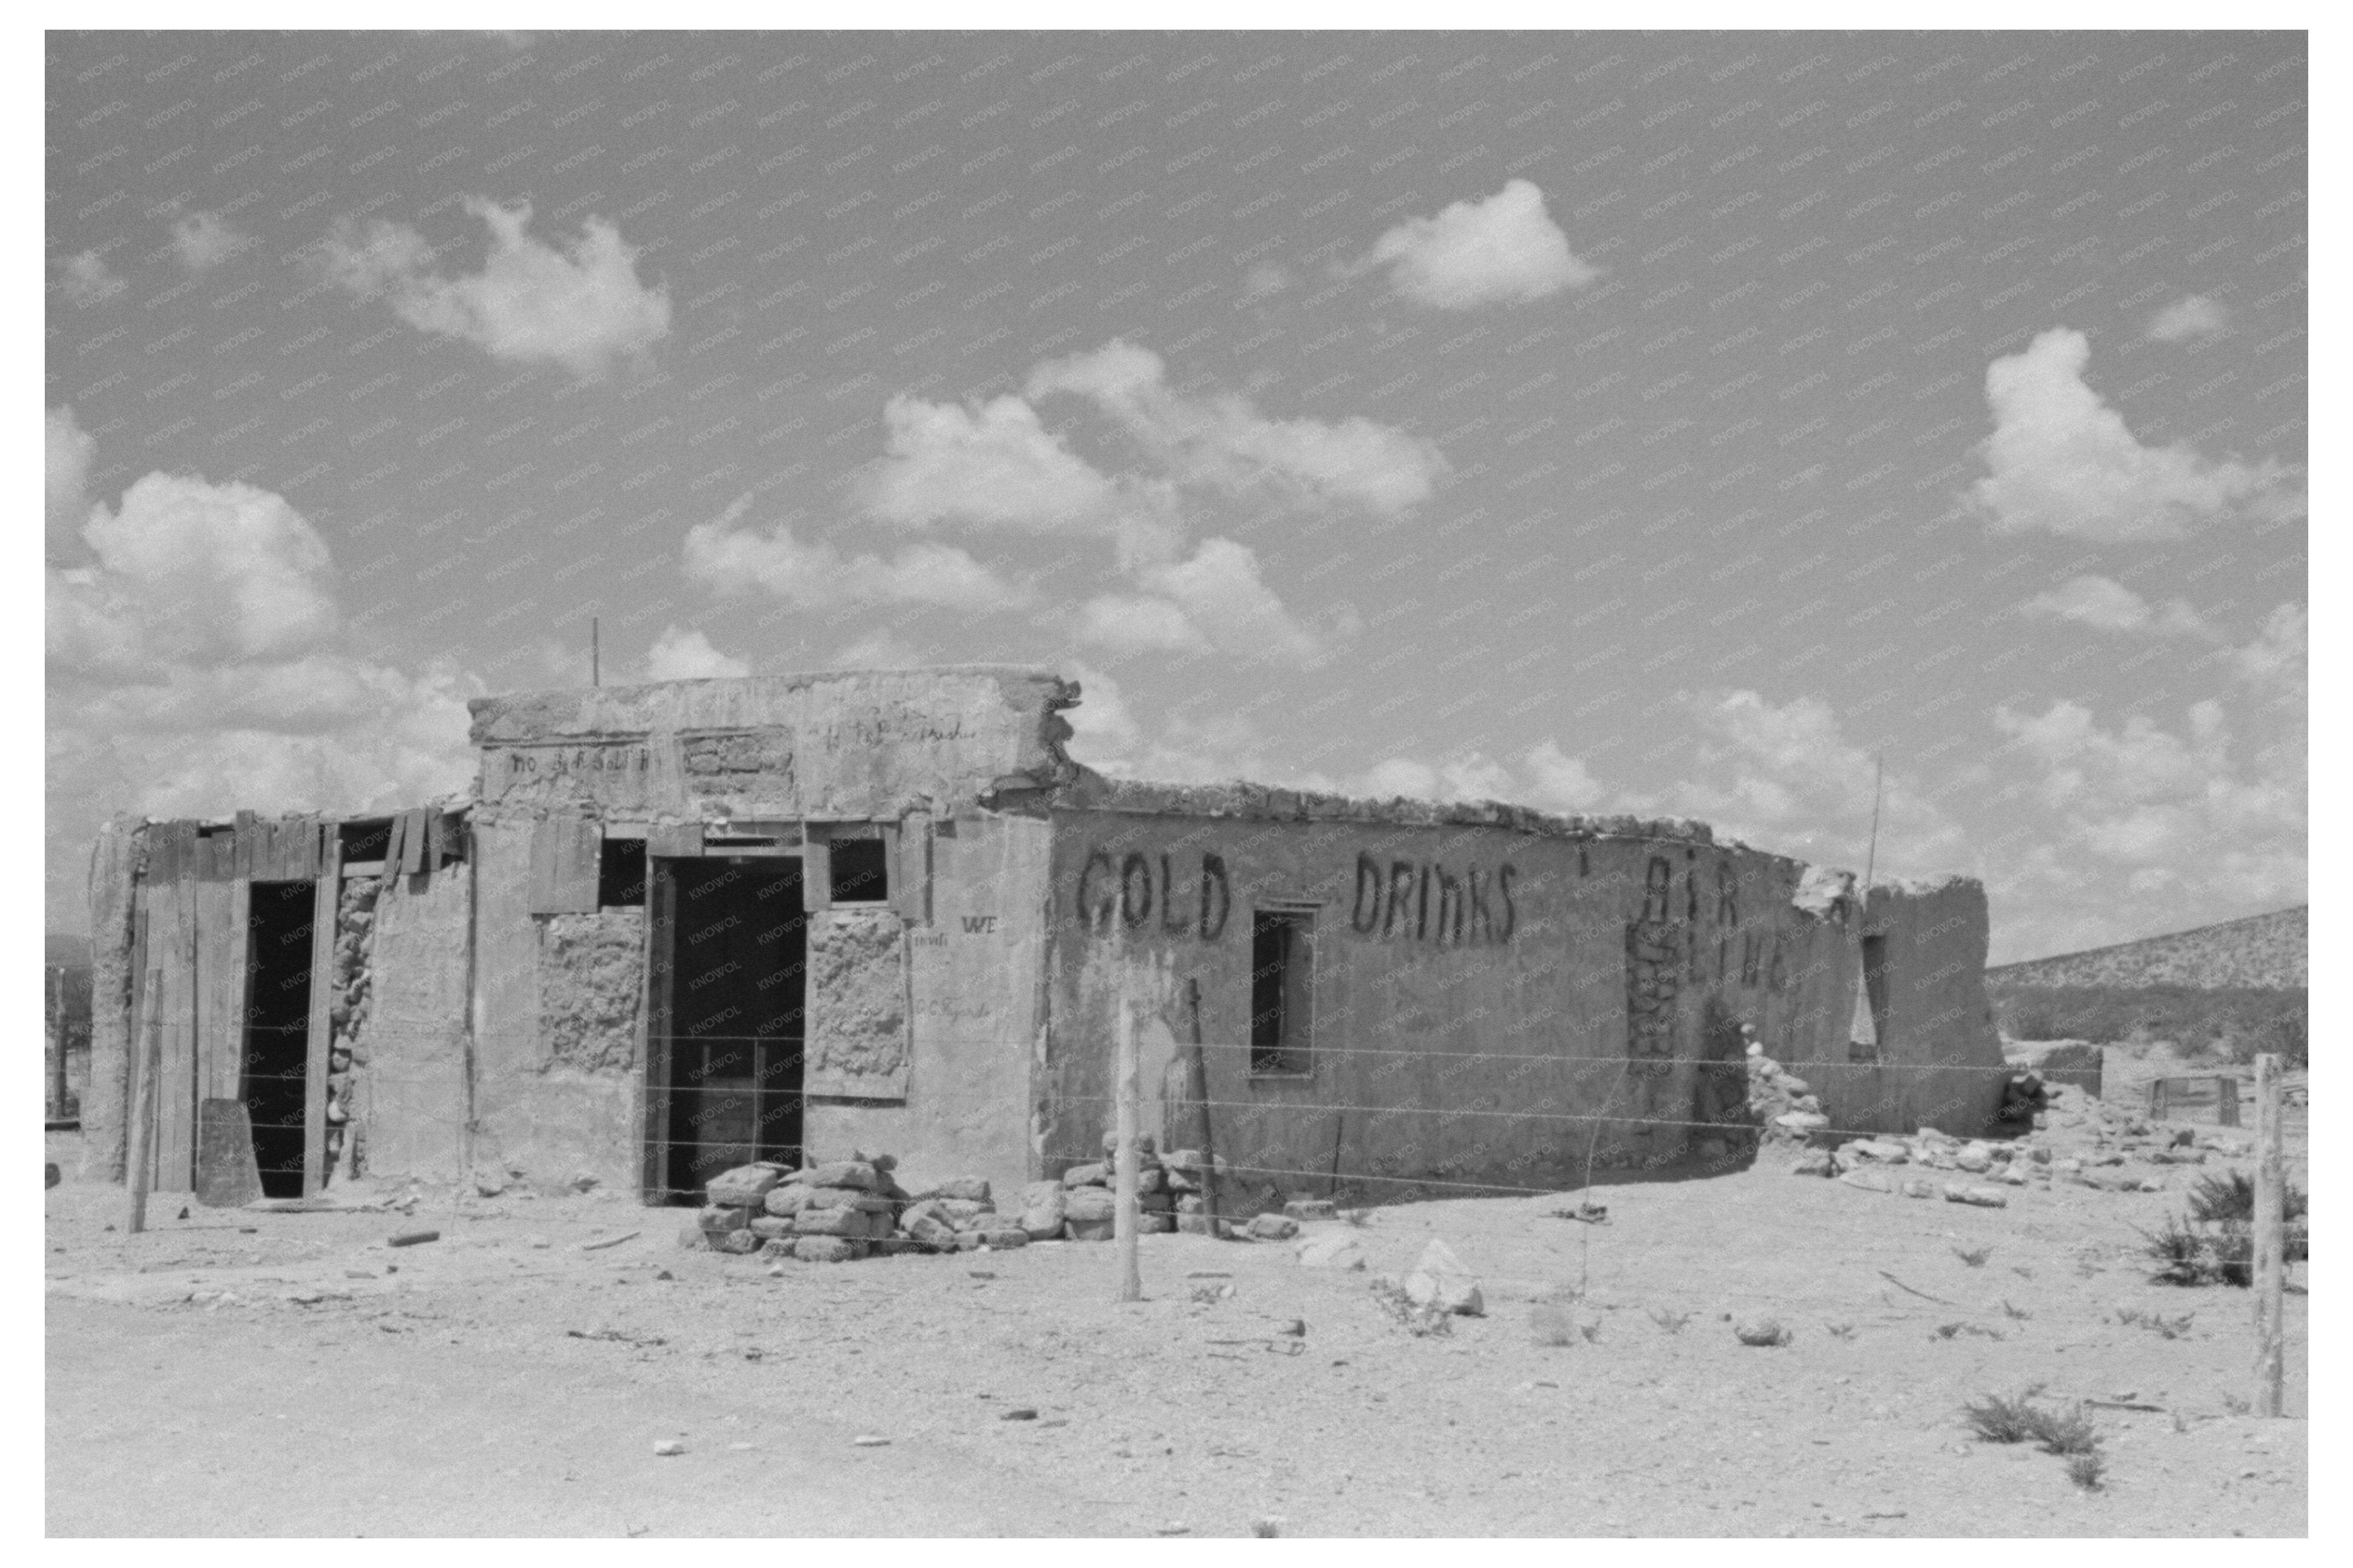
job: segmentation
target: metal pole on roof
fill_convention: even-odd
[[[1883,750],[1875,758],[1873,810],[1867,854],[1863,895],[1867,905],[1868,894],[1875,869],[1875,850],[1880,821],[1883,774]]]
[[[601,685],[600,672],[600,647],[598,618],[592,617],[592,687]]]

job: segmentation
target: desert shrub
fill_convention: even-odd
[[[1964,1420],[1973,1434],[1982,1441],[2008,1444],[2028,1441],[2036,1436],[2034,1421],[2038,1413],[2031,1402],[2041,1392],[2042,1384],[2029,1387],[2013,1399],[1989,1393],[1964,1406]]]
[[[2080,1404],[2063,1413],[2034,1408],[2031,1410],[2028,1418],[2031,1437],[2045,1453],[2063,1456],[2090,1455],[2095,1448],[2098,1439],[2096,1431]]]
[[[1672,1334],[1680,1332],[1691,1319],[1693,1314],[1688,1311],[1678,1312],[1669,1308],[1659,1308],[1650,1309],[1649,1316],[1663,1331]]]
[[[2220,1174],[2210,1172],[2201,1176],[2188,1194],[2191,1216],[2198,1221],[2213,1223],[2231,1222],[2252,1223],[2254,1204],[2254,1181],[2249,1173],[2232,1171]],[[2307,1212],[2307,1195],[2292,1182],[2284,1183],[2283,1204],[2284,1221],[2292,1222],[2304,1218]]]
[[[2066,1471],[2071,1481],[2087,1490],[2095,1490],[2101,1488],[2105,1469],[2105,1459],[2096,1452],[2075,1454],[2069,1460]]]

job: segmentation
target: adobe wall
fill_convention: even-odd
[[[1833,1127],[1909,1132],[1926,1125],[1966,1137],[1989,1127],[1996,1117],[2007,1072],[1983,977],[1989,938],[1989,910],[1981,883],[1957,876],[1939,882],[1878,881],[1871,887],[1860,934],[1886,938],[1889,985],[1877,1065],[1841,1063],[1835,1050],[1820,1053],[1832,1059],[1797,1069],[1817,1093]]]
[[[1036,818],[969,810],[938,823],[931,839],[930,920],[905,921],[887,908],[859,912],[862,918],[893,927],[903,956],[911,1050],[901,1100],[812,1095],[804,1105],[804,1141],[822,1155],[856,1150],[895,1154],[910,1189],[956,1175],[985,1176],[1002,1192],[1014,1191],[1032,1174],[1030,1086],[1033,1060],[1041,1053],[1041,985],[1047,942],[1045,895],[1052,830]]]
[[[623,1191],[639,1186],[644,1087],[642,997],[637,987],[648,940],[643,909],[534,916],[529,903],[533,824],[554,810],[636,832],[752,823],[787,828],[806,821],[898,822],[910,839],[900,865],[933,865],[933,917],[906,915],[903,906],[829,912],[811,917],[811,1018],[871,1038],[811,1039],[812,1092],[804,1108],[805,1146],[828,1155],[857,1149],[897,1154],[910,1173],[1023,1179],[1030,1158],[1025,1090],[1035,1037],[1047,834],[1042,822],[974,810],[982,793],[1041,789],[1068,776],[1061,709],[1076,690],[1045,671],[976,667],[691,682],[523,694],[473,704],[482,802],[474,812],[478,867],[477,1104],[485,1159],[557,1179],[582,1172]],[[816,989],[828,977],[837,994],[822,1007]]]
[[[1341,1172],[1542,1186],[1564,1183],[1590,1156],[1601,1166],[1663,1162],[1683,1154],[1704,1116],[1699,1059],[1737,1057],[1744,1022],[1782,1060],[1843,1059],[1861,955],[1844,879],[1826,879],[1795,861],[1712,841],[1697,824],[1630,824],[1636,833],[1531,832],[1503,825],[1056,810],[1050,1044],[1039,1086],[1041,1165],[1095,1158],[1112,1115],[1113,1035],[1119,998],[1138,1002],[1146,1128],[1168,1121],[1162,1076],[1191,1027],[1186,982],[1198,982],[1217,1152],[1233,1164],[1264,1167],[1269,1184],[1320,1191],[1336,1158]],[[1251,906],[1269,899],[1316,907],[1315,1065],[1306,1079],[1254,1077],[1248,1071]],[[1894,1036],[1974,1038],[1966,1001],[1983,954],[1982,897],[1974,928],[1965,919],[1969,885],[1957,885],[1938,901],[1887,899],[1892,962],[1939,976],[1913,988]],[[1862,1086],[1841,1107],[1857,1114],[1887,1094]],[[1916,1097],[1896,1097],[1868,1127],[1914,1108]]]
[[[470,866],[460,861],[418,874],[344,881],[346,897],[364,881],[375,884],[366,947],[366,1015],[346,1033],[339,1027],[329,1071],[352,1074],[350,1102],[358,1128],[347,1162],[367,1174],[446,1179],[462,1169],[468,1096],[467,1030],[471,882]]]
[[[912,810],[951,810],[1001,784],[1050,784],[1070,768],[1060,748],[1071,731],[1057,711],[1075,699],[1075,688],[1045,671],[989,666],[674,682],[649,685],[564,690],[474,700],[472,738],[481,752],[480,799],[520,806],[585,801],[611,818],[697,821],[718,818],[895,820]]]
[[[614,1191],[635,1192],[639,1184],[639,1120],[642,1104],[639,1012],[646,911],[642,907],[538,916],[530,911],[531,843],[537,810],[477,809],[472,819],[474,869],[474,1165],[520,1171],[532,1180],[558,1182],[586,1174]]]

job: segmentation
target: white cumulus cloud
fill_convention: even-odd
[[[649,652],[647,679],[656,682],[711,678],[741,677],[752,673],[747,662],[721,652],[701,629],[681,629],[674,625],[665,627]]]
[[[79,532],[82,565],[47,569],[47,846],[51,915],[78,924],[74,912],[90,834],[117,810],[166,816],[260,810],[359,810],[417,802],[464,787],[473,768],[466,702],[481,685],[452,666],[408,673],[355,647],[335,596],[333,561],[324,540],[283,497],[254,486],[155,472],[135,481],[114,504],[89,504]],[[48,475],[51,502],[83,503],[90,445],[62,410],[49,420],[49,450],[68,470]]]
[[[360,298],[387,297],[399,317],[419,330],[471,343],[501,360],[558,365],[585,380],[603,379],[620,365],[643,358],[670,332],[671,310],[667,286],[645,287],[638,281],[635,249],[622,240],[616,227],[594,216],[585,221],[580,238],[561,251],[529,237],[530,203],[508,208],[488,200],[468,197],[465,208],[488,225],[492,243],[484,270],[451,279],[429,270],[435,253],[414,228],[377,220],[363,231],[348,222],[336,227],[321,253],[328,274]]]
[[[1449,466],[1436,444],[1359,416],[1335,421],[1271,418],[1234,393],[1188,398],[1167,385],[1166,361],[1150,350],[1116,339],[1097,350],[1040,364],[1031,371],[1025,391],[1032,400],[1060,393],[1086,397],[1104,411],[1176,480],[1234,489],[1270,482],[1310,502],[1353,505],[1388,515],[1401,513],[1427,500]]]
[[[62,285],[68,299],[78,307],[88,307],[100,302],[127,289],[127,281],[111,269],[102,257],[93,250],[75,254],[64,263]]]
[[[1970,497],[1997,532],[2039,529],[2106,543],[2174,537],[2194,524],[2239,516],[2271,521],[2300,514],[2306,502],[2275,461],[2209,461],[2186,445],[2147,447],[2083,379],[2090,347],[2083,333],[2062,328],[2042,333],[2021,354],[1996,359],[1988,369],[1987,394],[1996,427],[1982,450],[1989,472],[1973,485]]]
[[[1039,533],[1097,527],[1115,501],[1115,483],[1069,450],[1021,397],[1000,397],[972,409],[900,395],[885,404],[886,455],[864,480],[860,499],[871,516],[909,526],[944,522]]]
[[[733,504],[721,517],[691,528],[684,543],[686,574],[723,595],[759,588],[806,610],[882,603],[933,605],[977,612],[1018,609],[1029,602],[1031,591],[987,568],[960,548],[926,541],[907,545],[888,556],[869,553],[849,555],[827,541],[803,541],[782,521],[764,530],[737,526],[751,507],[748,494]]]
[[[1134,575],[1142,593],[1101,595],[1082,607],[1081,639],[1124,652],[1193,652],[1212,650],[1251,662],[1315,665],[1326,657],[1325,641],[1296,620],[1262,580],[1254,551],[1225,537],[1206,539],[1189,558],[1143,568]]]
[[[1491,197],[1452,203],[1432,217],[1411,218],[1382,234],[1352,272],[1387,266],[1392,289],[1406,298],[1435,308],[1454,310],[1528,302],[1595,281],[1600,270],[1575,255],[1565,234],[1546,213],[1542,191],[1530,181],[1515,177]]]
[[[2150,631],[2160,635],[2212,636],[2211,629],[2192,607],[2178,598],[2158,608],[2136,592],[2109,577],[2088,574],[2074,577],[2058,588],[2027,601],[2021,608],[2031,617],[2075,622],[2107,631]]]
[[[249,238],[237,231],[216,214],[201,211],[178,219],[171,228],[174,246],[183,265],[193,271],[203,271],[224,261],[251,243]]]
[[[2218,302],[2205,296],[2193,294],[2161,310],[2152,320],[2146,334],[2151,340],[2168,343],[2178,342],[2221,334],[2227,326],[2227,313]]]

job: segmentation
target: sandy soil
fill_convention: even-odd
[[[1364,1275],[1302,1267],[1290,1245],[1145,1237],[1145,1302],[1116,1304],[1112,1246],[1060,1242],[1001,1253],[778,1266],[677,1247],[681,1214],[598,1197],[427,1200],[417,1209],[304,1213],[160,1208],[149,1234],[121,1235],[120,1189],[68,1184],[48,1192],[47,1522],[49,1534],[1248,1534],[1260,1526],[1288,1535],[2301,1535],[2306,1528],[2306,1269],[2290,1273],[2288,1420],[2236,1414],[2250,1384],[2249,1293],[2147,1284],[2135,1229],[2176,1210],[2196,1167],[2149,1166],[2167,1193],[2018,1188],[2001,1211],[1914,1200],[1788,1174],[1785,1155],[1713,1179],[1600,1188],[1606,1225],[1555,1218],[1561,1197],[1424,1202],[1374,1211],[1360,1237],[1375,1271],[1408,1269],[1429,1236],[1442,1236],[1482,1278],[1488,1313],[1420,1338],[1383,1309]],[[2109,1467],[2096,1492],[2072,1484],[2059,1457],[1971,1440],[1959,1421],[1965,1400],[2041,1383],[2050,1397],[2158,1406],[2093,1409]],[[1583,1280],[1584,1339],[1540,1345],[1529,1316]],[[1785,1349],[1743,1346],[1731,1321],[1769,1314],[1795,1333]],[[2118,1314],[2189,1315],[2174,1338]],[[394,1250],[389,1235],[438,1227],[439,1241]]]

